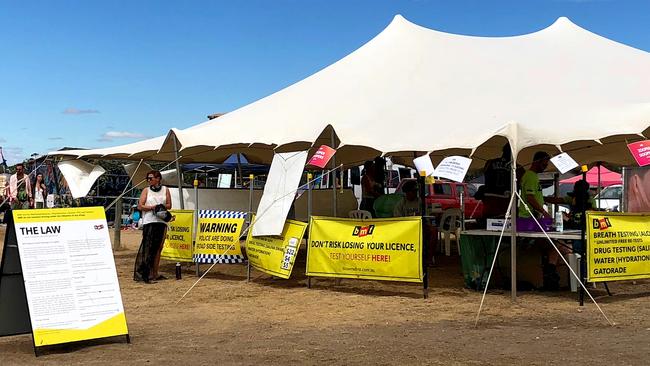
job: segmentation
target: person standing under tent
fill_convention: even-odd
[[[9,178],[9,184],[6,188],[5,194],[8,198],[12,209],[27,209],[31,207],[33,203],[31,184],[28,175],[25,174],[24,163],[19,163],[15,166],[16,172]]]
[[[544,200],[538,174],[544,172],[548,166],[550,159],[550,155],[542,151],[538,151],[534,155],[530,169],[526,170],[521,178],[520,189],[522,198],[525,202],[519,202],[518,217],[523,218],[532,218],[526,207],[526,204],[536,218],[551,218],[551,216],[544,207]]]
[[[364,164],[364,173],[361,182],[362,194],[362,198],[359,209],[367,211],[371,213],[372,217],[376,216],[374,209],[374,203],[375,199],[381,195],[381,185],[375,181],[375,164],[371,161],[366,161]]]
[[[504,217],[507,210],[511,191],[511,169],[512,165],[510,144],[506,143],[503,147],[501,157],[494,159],[488,160],[485,165],[484,170],[485,183],[481,190],[482,195],[479,198],[484,202],[484,216],[487,218],[500,218]]]
[[[518,218],[533,218],[528,210],[531,211],[535,219],[548,218],[552,217],[544,207],[545,198],[543,196],[538,174],[544,172],[548,166],[550,159],[550,155],[544,151],[539,151],[534,154],[533,161],[529,170],[526,170],[521,179],[521,196],[524,202],[519,202],[518,213]],[[553,246],[545,240],[536,240],[537,243],[544,245],[544,253],[542,259],[543,287],[546,290],[558,290],[560,277],[557,271],[557,266],[560,262],[560,256]],[[558,249],[566,253],[570,252],[560,245]]]
[[[45,184],[43,178],[43,174],[38,173],[34,182],[32,191],[32,195],[34,202],[34,208],[39,209],[46,208],[45,203],[47,198],[48,192],[47,186]]]
[[[165,279],[158,274],[160,257],[167,229],[167,223],[171,216],[168,211],[171,207],[171,196],[167,187],[161,185],[162,176],[158,170],[153,170],[147,173],[146,177],[149,187],[145,188],[142,193],[138,202],[138,208],[143,214],[143,232],[142,241],[136,259],[134,270],[134,280],[149,283],[154,280]]]

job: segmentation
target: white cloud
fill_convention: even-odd
[[[0,137],[0,143],[3,143],[7,141],[3,138],[1,137]]]
[[[83,109],[71,108],[67,108],[61,113],[66,114],[76,115],[85,114],[96,114],[101,113],[97,110],[93,109]]]
[[[63,140],[63,137],[49,137],[48,140],[54,140],[52,141],[59,140]]]
[[[123,131],[109,131],[105,133],[97,140],[100,141],[112,141],[115,139],[121,139],[128,138],[132,139],[141,138],[146,138],[143,134],[131,132]]]

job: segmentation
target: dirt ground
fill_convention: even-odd
[[[246,282],[246,267],[241,265],[217,265],[178,306],[176,302],[195,281],[194,267],[183,266],[183,280],[173,280],[174,263],[162,262],[162,271],[169,279],[150,285],[132,281],[132,268],[141,232],[123,231],[122,242],[126,249],[114,252],[131,339],[131,345],[120,339],[82,342],[50,349],[36,359],[33,353],[31,335],[0,337],[0,365],[48,364],[186,364],[190,365],[239,364],[286,364],[319,365],[325,364],[432,365],[612,365],[640,365],[648,363],[650,327],[650,281],[620,282],[609,284],[614,296],[608,297],[601,287],[592,291],[605,312],[617,325],[609,326],[592,303],[579,308],[575,295],[569,292],[548,293],[534,292],[520,293],[517,303],[512,303],[508,291],[493,291],[488,294],[478,327],[474,323],[480,300],[480,293],[463,288],[458,257],[440,258],[436,267],[430,269],[430,297],[424,301],[420,285],[377,281],[343,280],[338,286],[333,279],[314,279],[312,289],[306,287],[304,250],[298,260],[291,280],[274,279],[260,272],[253,272],[251,282]],[[0,239],[4,240],[4,228],[0,226]]]

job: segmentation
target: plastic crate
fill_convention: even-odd
[[[516,227],[517,231],[527,231],[540,232],[542,231],[538,225],[533,218],[517,218],[516,223]],[[541,218],[543,219],[538,219],[539,223],[544,229],[544,231],[551,231],[554,229],[552,228],[553,220],[550,218]]]

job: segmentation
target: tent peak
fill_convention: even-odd
[[[400,14],[396,14],[387,28],[396,27],[409,27],[413,29],[419,29],[444,36],[459,37],[466,37],[484,39],[500,39],[524,37],[546,33],[548,31],[557,31],[566,32],[578,30],[586,31],[585,29],[572,22],[568,17],[562,16],[556,19],[553,23],[546,27],[529,33],[523,33],[514,35],[502,36],[482,36],[453,33],[447,32],[426,27],[412,22]]]
[[[542,31],[550,29],[557,29],[568,28],[584,30],[584,29],[573,22],[567,17],[562,16],[556,19],[555,22],[548,27],[542,30]]]

